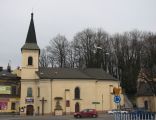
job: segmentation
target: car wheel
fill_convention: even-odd
[[[95,118],[98,116],[94,114],[93,113],[92,117]]]
[[[77,115],[77,118],[81,118],[81,116],[79,115]]]

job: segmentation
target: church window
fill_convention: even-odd
[[[27,90],[27,97],[32,97],[32,88],[29,87]]]
[[[38,97],[40,97],[40,87],[38,87]]]
[[[28,65],[33,65],[33,58],[32,57],[28,57]]]
[[[80,91],[79,87],[76,87],[75,90],[75,99],[80,99]]]

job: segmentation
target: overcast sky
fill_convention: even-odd
[[[13,68],[16,68],[17,66],[21,66],[21,48],[25,41],[30,21],[30,15],[33,10],[34,14],[34,20],[37,38],[38,44],[41,49],[48,45],[50,40],[54,37],[59,33],[66,36],[68,40],[72,40],[74,34],[81,31],[86,28],[101,28],[108,32],[108,33],[113,34],[117,32],[121,32],[128,31],[135,29],[156,32],[156,0],[0,0],[0,66],[6,67],[10,59]]]

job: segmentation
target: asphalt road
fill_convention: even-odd
[[[91,120],[89,119],[94,120],[113,120],[113,116],[111,115],[104,114],[100,114],[98,118],[83,118],[77,119],[70,115],[64,116],[24,116],[12,115],[8,116],[10,115],[6,116],[1,115],[0,117],[0,120]]]

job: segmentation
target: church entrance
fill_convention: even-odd
[[[148,101],[144,101],[144,107],[147,111],[148,109]]]
[[[34,110],[33,105],[27,105],[26,110],[26,115],[33,115]]]
[[[75,112],[79,112],[80,110],[80,106],[78,102],[75,104]]]

